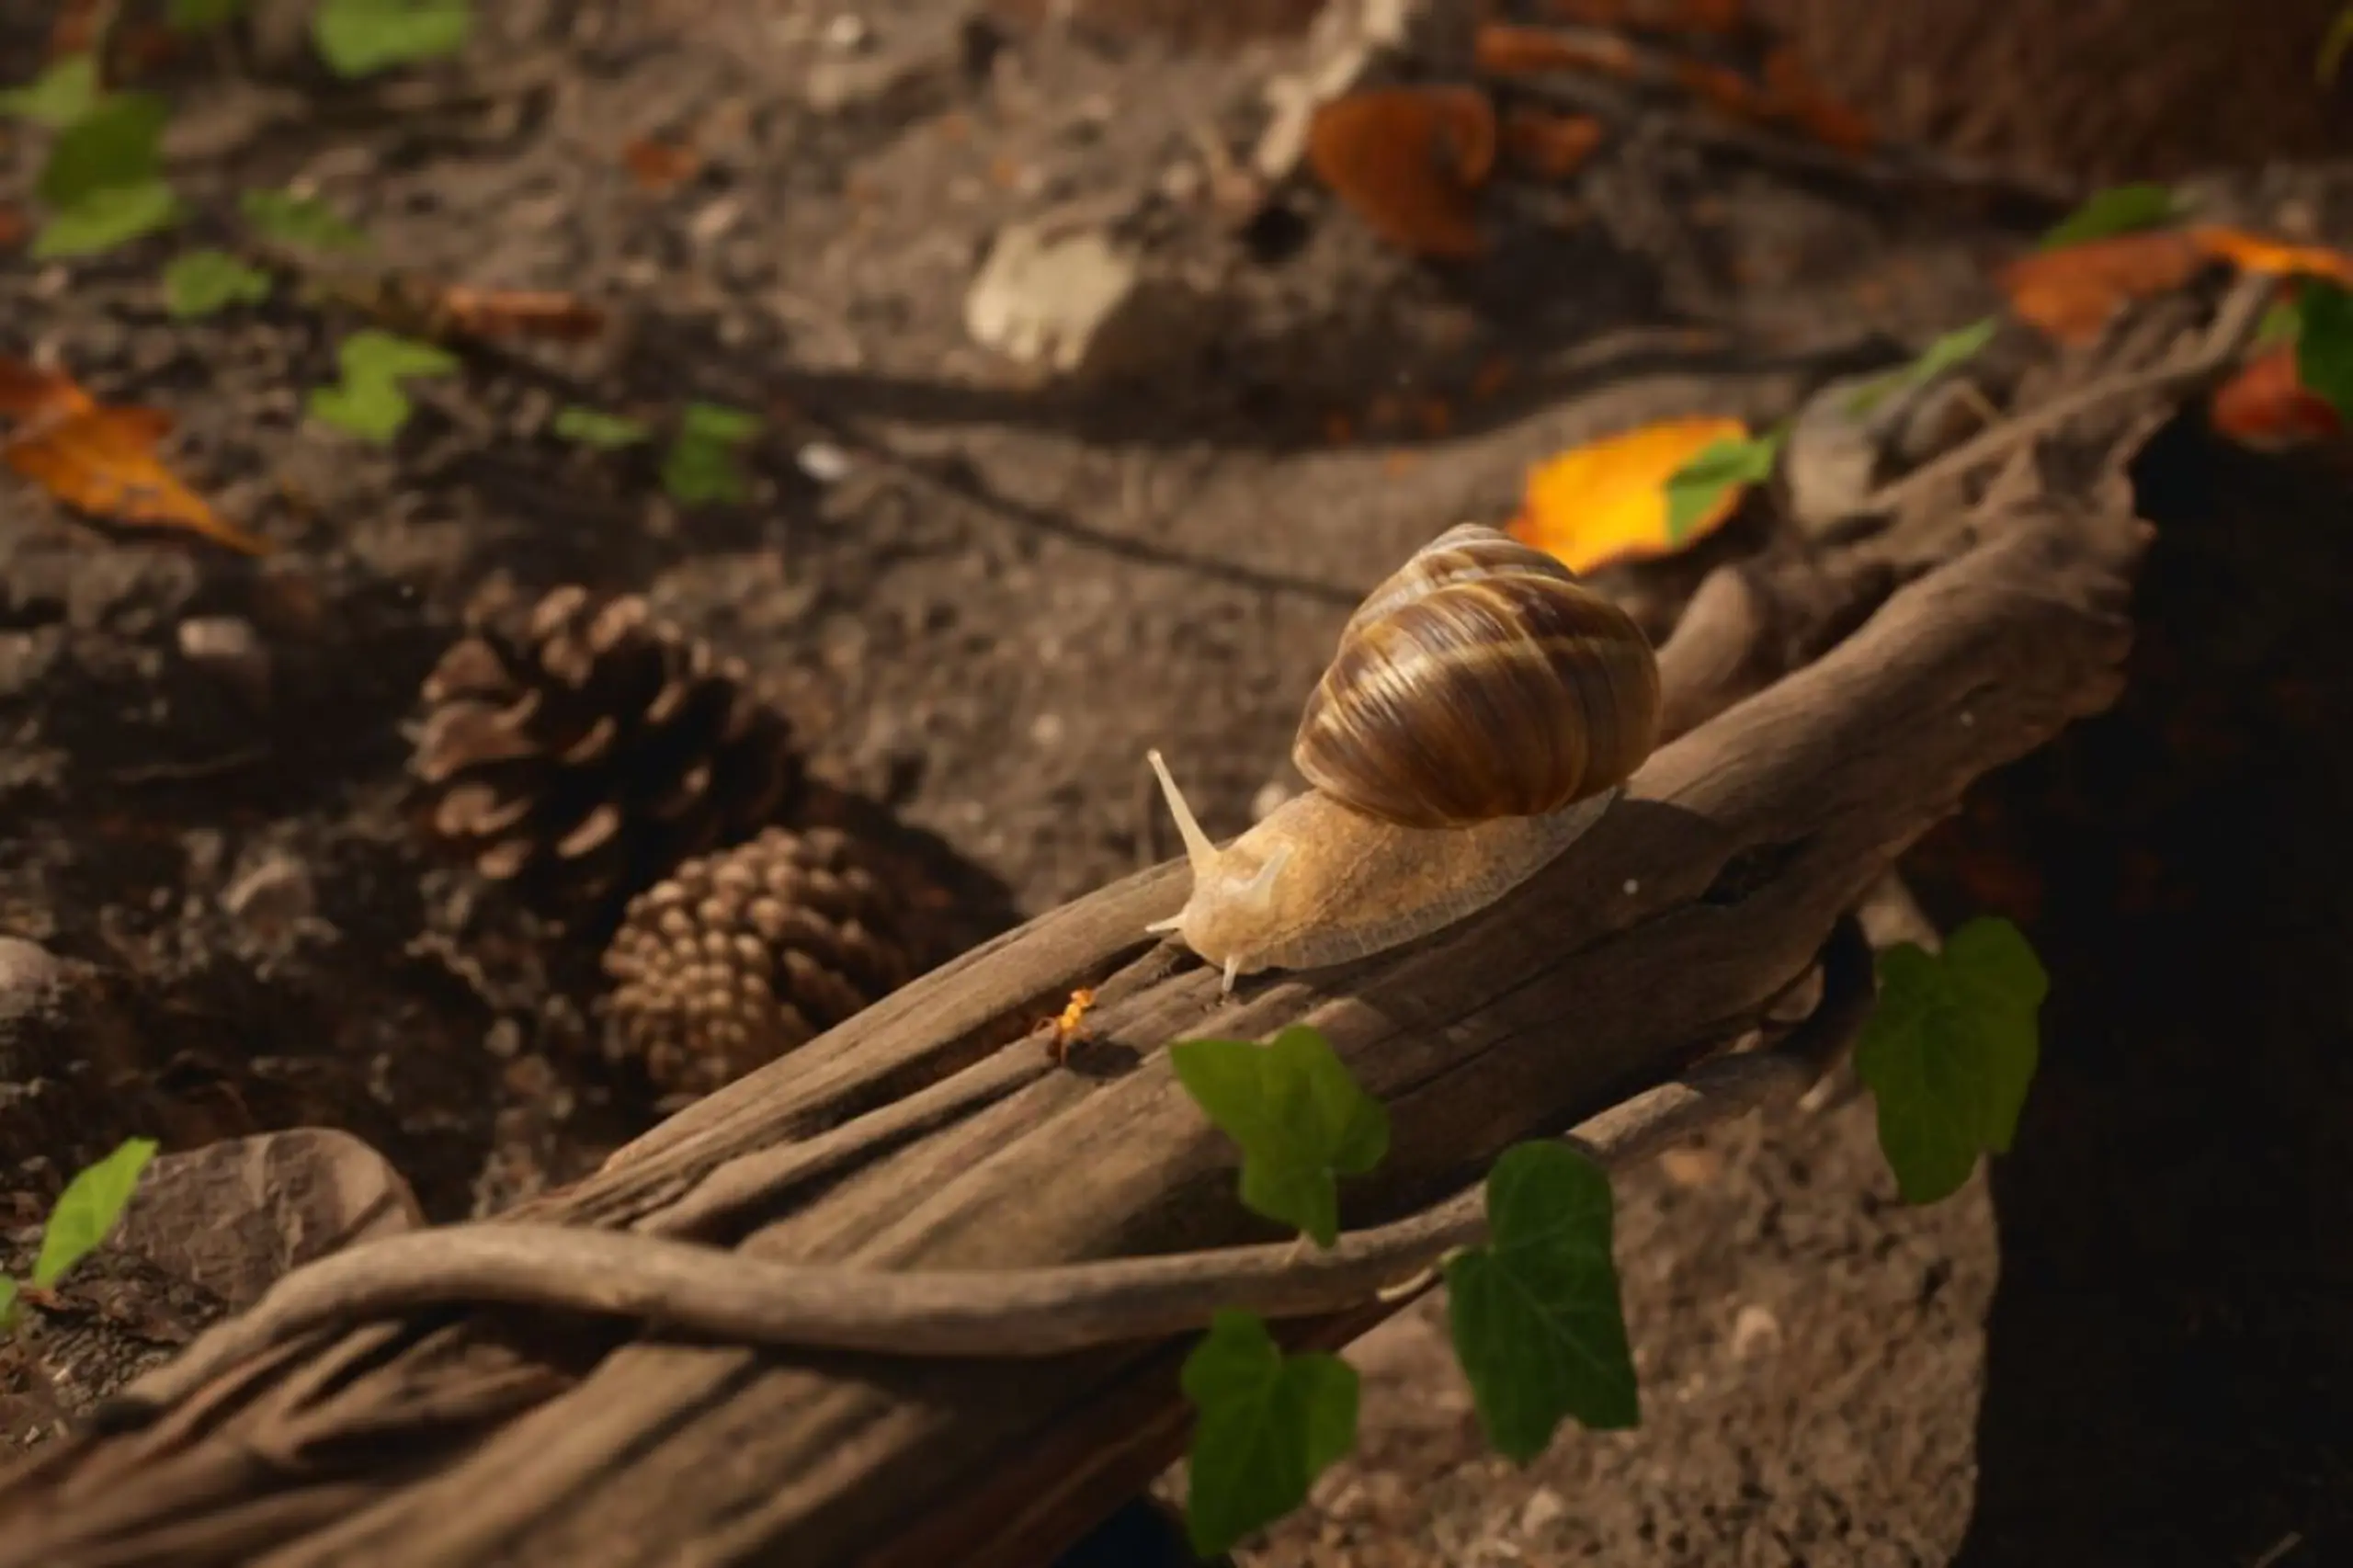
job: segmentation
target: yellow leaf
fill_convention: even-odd
[[[2191,231],[2194,239],[2206,253],[2228,261],[2240,270],[2260,276],[2317,276],[2345,286],[2353,287],[2353,255],[2328,247],[2279,242],[2241,230],[2220,226],[2202,226]]]
[[[1745,487],[1728,484],[1712,506],[1678,533],[1670,529],[1666,483],[1692,460],[1720,442],[1746,441],[1749,428],[1738,418],[1699,417],[1645,426],[1563,452],[1529,472],[1522,511],[1506,528],[1515,538],[1556,558],[1574,571],[1585,572],[1611,562],[1668,555],[1686,548],[1722,525],[1739,504]]]

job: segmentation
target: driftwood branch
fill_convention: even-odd
[[[1503,1147],[1571,1128],[1613,1160],[1703,1116],[1802,1087],[1855,996],[1844,915],[1975,779],[2111,700],[2120,682],[2131,578],[2144,540],[2120,464],[2169,402],[2150,391],[2086,406],[2026,443],[1983,496],[1948,487],[1849,547],[1750,562],[1709,580],[1662,653],[1675,738],[1578,848],[1493,910],[1408,948],[1332,971],[1267,976],[1222,999],[1216,975],[1142,934],[1181,901],[1182,868],[1159,866],[1030,922],[654,1130],[588,1181],[495,1222],[321,1266],[0,1482],[0,1564],[654,1564],[694,1561],[1008,1566],[1042,1561],[1146,1483],[1180,1449],[1188,1419],[1174,1377],[1204,1301],[1250,1300],[1292,1345],[1342,1345],[1412,1296],[1433,1253],[1475,1234],[1475,1183]],[[1381,1170],[1342,1189],[1348,1242],[1326,1255],[1285,1246],[1233,1199],[1234,1153],[1174,1082],[1163,1046],[1204,1032],[1261,1038],[1291,1022],[1314,1024],[1392,1116],[1392,1149]],[[2086,376],[2169,363],[2190,321],[2161,311],[2127,328]],[[1081,984],[1097,988],[1088,1046],[1063,1068],[1023,1028]],[[1825,999],[1778,1051],[1723,1051],[1772,1035],[1819,961]],[[413,1285],[384,1278],[395,1256],[416,1264]]]

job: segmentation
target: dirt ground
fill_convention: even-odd
[[[1814,379],[1983,313],[1991,266],[2032,233],[1958,203],[1836,187],[1635,137],[1568,189],[1532,193],[1494,256],[1442,274],[1394,256],[1315,198],[1234,236],[1181,199],[1204,130],[1238,137],[1284,45],[1202,57],[990,30],[945,0],[873,0],[847,26],[816,4],[501,0],[464,67],[369,89],[231,79],[199,60],[174,66],[176,178],[218,211],[244,187],[303,181],[373,235],[385,261],[484,287],[578,290],[629,318],[618,347],[552,350],[418,388],[424,413],[388,453],[324,435],[300,417],[356,316],[290,300],[197,324],[162,311],[156,244],[65,270],[0,257],[0,352],[52,351],[99,396],[165,405],[182,420],[181,462],[225,511],[284,547],[264,562],[71,520],[12,481],[0,497],[0,930],[127,971],[159,1046],[140,1095],[0,1123],[10,1183],[36,1192],[131,1131],[181,1147],[267,1126],[338,1124],[386,1152],[438,1220],[487,1211],[585,1172],[653,1112],[590,1049],[595,958],[417,848],[401,778],[418,684],[487,574],[630,589],[763,673],[790,703],[819,770],[886,803],[953,861],[954,947],[1168,854],[1142,754],[1160,745],[1218,835],[1289,774],[1290,732],[1348,608],[1392,564],[1451,520],[1507,513],[1529,461],[1607,429],[1685,413],[1779,415]],[[2353,1289],[2343,1130],[2353,1108],[2353,1012],[2325,975],[2353,922],[2327,824],[2347,794],[2343,631],[2324,614],[2246,621],[2225,580],[2268,608],[2353,579],[2341,541],[2290,559],[2248,547],[2252,528],[2341,521],[2338,481],[2210,451],[2184,436],[2163,454],[2169,537],[2222,539],[2229,569],[2183,556],[2141,706],[2020,767],[1920,859],[1939,909],[1998,908],[2040,867],[2029,926],[2056,974],[2046,1063],[2017,1157],[1933,1210],[1897,1206],[1864,1099],[1710,1138],[1621,1185],[1620,1254],[1645,1399],[1640,1432],[1563,1437],[1525,1471],[1485,1455],[1430,1301],[1357,1346],[1368,1380],[1361,1448],[1246,1564],[2323,1564],[2353,1521]],[[1117,210],[1197,264],[1215,307],[1126,386],[1060,388],[972,344],[961,301],[995,229],[1049,210]],[[764,414],[753,503],[686,511],[662,497],[649,459],[574,451],[545,430],[566,392],[650,414],[700,397]],[[268,654],[266,687],[187,655],[181,628],[215,615],[250,621]],[[647,135],[691,142],[704,167],[666,194],[633,181],[621,149]],[[31,74],[47,20],[18,6],[0,24],[0,76]],[[2293,690],[2277,711],[2216,697],[2222,671]],[[34,166],[21,146],[0,157],[0,200],[23,200]]]

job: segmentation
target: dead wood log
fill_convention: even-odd
[[[2120,683],[2131,578],[2144,540],[2120,463],[2170,401],[2143,386],[2025,445],[1983,502],[1925,497],[1884,532],[1829,558],[1735,570],[1701,595],[1661,654],[1680,733],[1578,849],[1489,912],[1406,949],[1332,971],[1267,977],[1221,1002],[1215,975],[1142,934],[1180,901],[1181,867],[1160,866],[1029,923],[662,1126],[585,1183],[507,1218],[714,1243],[766,1262],[855,1265],[878,1313],[902,1312],[921,1289],[892,1270],[1010,1270],[1229,1247],[1272,1238],[1233,1199],[1233,1153],[1176,1085],[1160,1047],[1202,1032],[1260,1037],[1299,1020],[1315,1024],[1393,1117],[1393,1148],[1382,1170],[1343,1192],[1350,1229],[1395,1221],[1461,1190],[1508,1143],[1568,1129],[1758,1031],[1809,972],[1835,924],[1974,779],[2111,700]],[[1174,1376],[1190,1335],[1149,1333],[1021,1359],[858,1353],[640,1327],[619,1316],[647,1308],[623,1290],[567,1313],[467,1303],[463,1288],[243,1349],[176,1383],[168,1367],[103,1419],[0,1478],[0,1565],[550,1563],[1031,1564],[1052,1553],[1146,1483],[1179,1449],[1188,1423]],[[1019,1029],[1083,983],[1098,987],[1086,1045],[1065,1069]],[[1282,1324],[1292,1343],[1341,1344],[1403,1303],[1410,1290]],[[2181,323],[2161,317],[2132,350],[2136,373],[2170,352]],[[1861,621],[1859,630],[1783,679],[1789,660]]]

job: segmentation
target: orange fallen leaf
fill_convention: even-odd
[[[624,166],[640,186],[651,191],[666,191],[691,177],[701,167],[700,154],[689,146],[642,136],[624,145],[621,154]]]
[[[2333,405],[2304,387],[2299,378],[2294,344],[2281,343],[2256,357],[2213,392],[2208,412],[2212,427],[2239,444],[2260,450],[2279,451],[2342,435],[2346,426]]]
[[[209,505],[164,467],[154,449],[171,425],[160,411],[139,408],[100,408],[67,417],[8,442],[0,456],[13,472],[45,487],[62,502],[86,514],[123,523],[178,528],[248,555],[267,554],[270,544],[218,517]]]
[[[1593,116],[1558,113],[1523,106],[1511,109],[1505,118],[1502,138],[1505,152],[1515,163],[1549,180],[1565,179],[1584,165],[1601,142],[1605,131],[1600,120]]]
[[[481,290],[453,284],[443,288],[438,306],[455,327],[479,337],[524,336],[568,342],[584,341],[597,336],[605,327],[605,313],[573,295],[552,291]]]
[[[2254,275],[2321,277],[2353,289],[2353,256],[2329,247],[2279,242],[2242,230],[2214,224],[2190,228],[2189,236],[2207,255],[2228,262],[2241,270]]]
[[[2211,253],[2187,231],[2150,230],[2102,238],[2026,255],[2002,269],[1997,280],[2018,315],[2063,343],[2082,343],[2096,337],[2118,309],[2134,301],[2152,297],[2181,285],[2211,260]]]
[[[30,224],[20,208],[0,204],[0,250],[13,249],[24,240],[30,229]]]
[[[1476,255],[1484,245],[1475,220],[1476,191],[1492,170],[1498,139],[1495,113],[1484,92],[1473,87],[1441,85],[1375,89],[1346,96],[1321,106],[1310,124],[1308,163],[1336,197],[1381,238],[1414,254],[1457,258]]]
[[[0,449],[0,459],[10,470],[47,489],[56,499],[85,514],[122,523],[177,528],[244,553],[260,555],[271,551],[268,542],[224,520],[163,465],[156,449],[172,426],[172,415],[155,408],[100,405],[68,375],[55,369],[0,358],[0,413],[19,421]]]
[[[1721,442],[1746,440],[1751,433],[1737,418],[1699,417],[1651,424],[1569,449],[1529,471],[1521,512],[1506,527],[1512,536],[1581,573],[1612,562],[1663,556],[1679,551],[1722,525],[1736,508],[1745,490],[1730,484],[1710,507],[1677,537],[1670,533],[1666,482],[1699,454]]]

